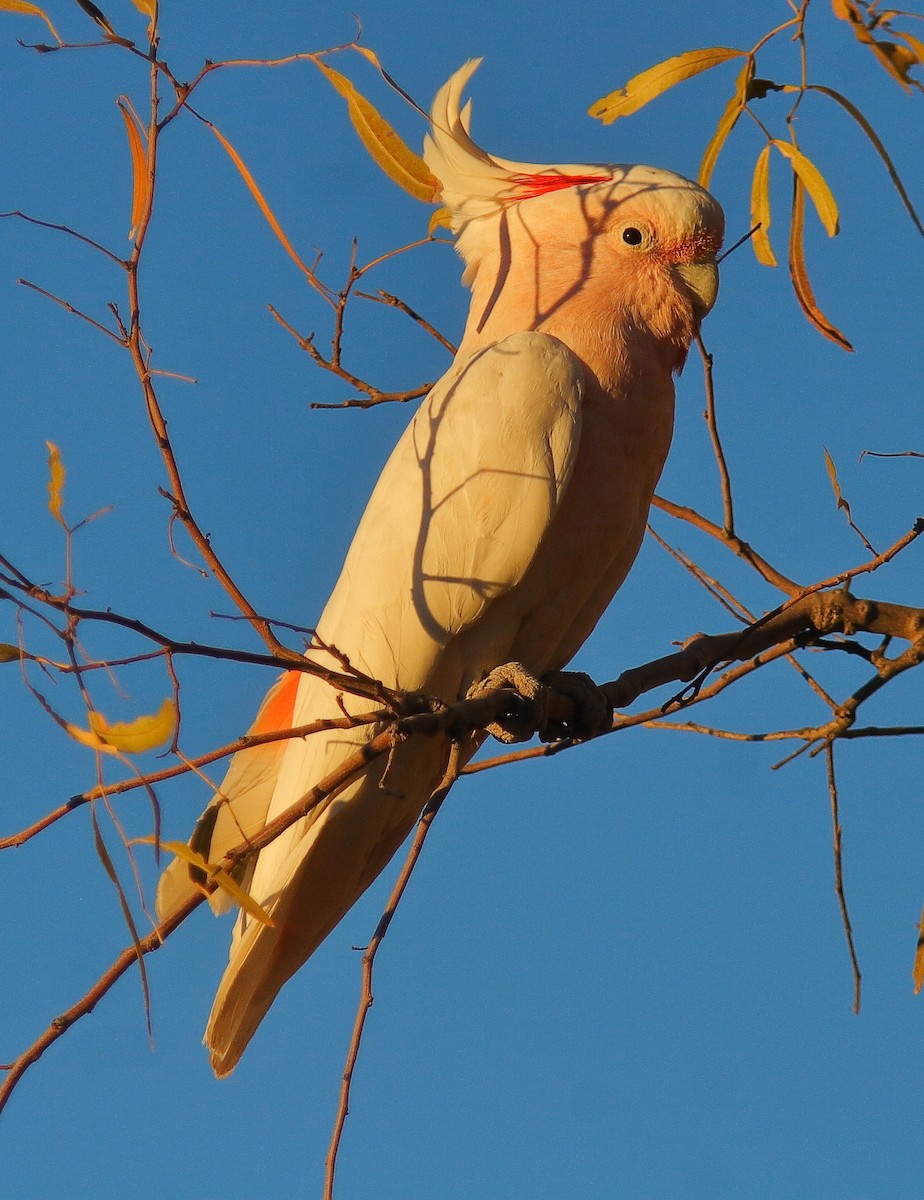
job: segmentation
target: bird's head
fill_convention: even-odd
[[[507,303],[522,308],[524,287],[533,287],[534,327],[547,327],[549,313],[571,306],[575,296],[598,312],[618,308],[621,316],[675,342],[688,344],[693,330],[714,304],[718,289],[716,258],[724,234],[724,217],[719,203],[696,183],[671,172],[643,165],[582,164],[542,165],[502,159],[483,150],[470,136],[471,102],[462,105],[462,91],[481,60],[471,60],[455,73],[436,95],[431,112],[431,131],[425,140],[424,157],[441,184],[441,200],[450,213],[459,251],[466,263],[465,282],[492,294],[491,312]],[[522,279],[516,280],[517,265],[522,265]],[[491,313],[478,317],[483,327]]]

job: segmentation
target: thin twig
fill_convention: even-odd
[[[833,741],[827,741],[825,748],[827,777],[831,806],[833,833],[833,845],[835,880],[835,890],[837,895],[853,973],[854,985],[853,1012],[859,1014],[861,997],[861,974],[855,948],[843,882],[842,853],[842,833],[839,816],[838,792],[835,775]]]
[[[454,782],[458,778],[460,766],[460,743],[452,742],[448,763],[441,782],[433,793],[418,822],[416,834],[401,872],[390,896],[371,940],[363,955],[362,990],[342,1079],[338,1108],[326,1161],[324,1200],[333,1200],[336,1164],[344,1127],[349,1110],[351,1085],[362,1041],[366,1018],[374,1000],[372,988],[374,960],[402,898],[419,858],[433,821]]]

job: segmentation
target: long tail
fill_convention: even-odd
[[[273,879],[274,897],[262,896],[258,880],[253,892],[274,922],[271,928],[242,914],[238,920],[229,961],[218,990],[205,1033],[212,1066],[219,1078],[232,1071],[280,989],[310,956],[383,869],[409,833],[429,795],[429,778],[438,773],[440,748],[432,740],[403,748],[403,767],[414,774],[413,785],[400,796],[392,790],[392,763],[384,788],[381,764],[373,764],[366,775],[331,801],[295,843]]]

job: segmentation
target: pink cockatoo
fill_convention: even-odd
[[[683,365],[692,337],[716,299],[723,218],[719,204],[697,184],[670,172],[639,165],[535,165],[500,159],[485,152],[470,137],[470,104],[460,108],[462,91],[479,62],[471,61],[455,73],[434,99],[424,157],[439,181],[472,295],[469,319],[455,360],[416,413],[381,474],[317,629],[321,644],[336,648],[353,667],[390,687],[455,702],[505,663],[517,663],[536,680],[565,666],[592,631],[637,556],[651,499],[672,439],[674,375]],[[417,734],[397,743],[388,757],[379,758],[248,861],[245,886],[274,922],[270,927],[239,911],[229,956],[205,1034],[216,1075],[229,1074],[279,991],[379,874],[408,835],[446,766],[449,741]],[[367,743],[378,729],[363,725],[239,752],[190,843],[212,863],[254,835]],[[369,705],[304,672],[289,672],[269,692],[252,729],[261,733],[368,709]],[[187,865],[178,859],[165,872],[158,893],[159,912],[169,914],[194,888]],[[308,658],[340,671],[344,659],[313,649]],[[231,903],[217,892],[214,907]]]

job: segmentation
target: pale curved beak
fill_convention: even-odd
[[[696,318],[700,321],[706,316],[715,304],[719,288],[719,274],[715,255],[703,259],[687,263],[677,264],[676,269],[690,292]]]

